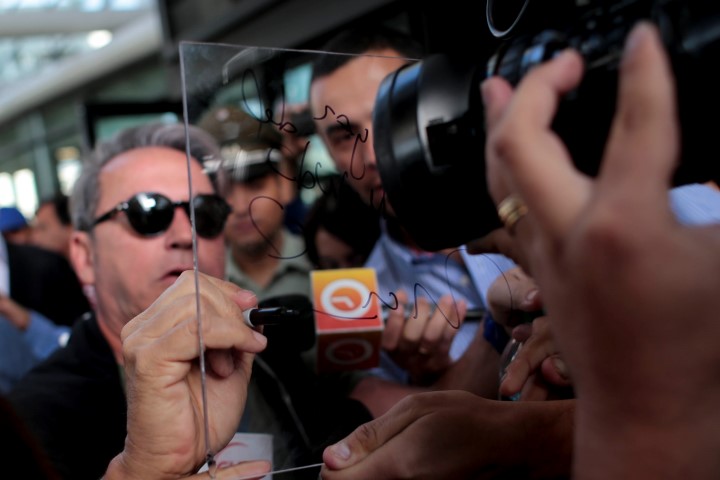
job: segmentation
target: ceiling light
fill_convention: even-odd
[[[105,30],[97,30],[89,33],[86,39],[87,43],[91,48],[96,49],[102,48],[111,42],[113,36],[111,31]]]

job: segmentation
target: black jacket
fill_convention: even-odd
[[[10,288],[10,297],[18,303],[43,315],[57,324],[64,325],[70,325],[90,308],[74,272],[64,257],[43,249],[26,245],[15,245],[8,242],[7,247]]]
[[[126,402],[121,382],[119,368],[111,349],[101,332],[94,316],[88,314],[75,323],[71,337],[66,347],[58,350],[34,369],[16,385],[8,397],[16,412],[39,442],[58,473],[65,479],[99,479],[104,474],[111,459],[123,449],[126,432]]]

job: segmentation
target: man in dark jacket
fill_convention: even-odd
[[[125,324],[145,310],[186,271],[193,268],[192,238],[188,209],[188,169],[185,151],[185,128],[181,125],[149,125],[128,130],[99,147],[76,184],[72,200],[72,212],[75,231],[72,236],[71,259],[81,282],[94,290],[94,312],[76,324],[68,345],[35,369],[14,390],[9,398],[18,414],[36,436],[62,478],[96,479],[102,476],[112,458],[123,450],[127,421],[121,332]],[[337,437],[319,430],[310,416],[303,422],[298,418],[312,402],[298,399],[298,394],[312,395],[316,390],[291,368],[302,362],[280,355],[279,359],[269,356],[262,368],[255,368],[249,396],[260,397],[273,413],[270,431],[286,444],[294,462],[301,462],[311,453],[320,458],[310,439],[332,440]],[[229,210],[199,161],[192,160],[191,167],[198,240],[198,270],[212,277],[224,278],[225,253],[222,232]],[[195,159],[206,159],[218,154],[212,138],[197,129],[189,128],[190,155]],[[354,422],[343,421],[345,433],[369,418],[365,409],[353,404],[359,418]],[[286,365],[287,375],[272,366]],[[328,414],[328,410],[318,406],[314,411]],[[333,403],[333,397],[327,397],[322,402]]]

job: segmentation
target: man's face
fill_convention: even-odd
[[[73,262],[83,283],[95,284],[98,312],[117,336],[124,324],[149,307],[162,292],[175,282],[181,272],[193,269],[192,242],[190,220],[182,208],[176,208],[172,222],[166,231],[151,237],[143,237],[131,227],[123,211],[109,220],[98,224],[91,233],[74,233],[72,248],[81,252],[72,252]],[[188,183],[186,158],[184,152],[162,147],[144,147],[125,152],[112,159],[102,170],[99,177],[100,197],[95,213],[96,218],[138,193],[155,192],[164,195],[173,201],[188,200]],[[198,236],[198,253],[199,269],[203,272],[219,278],[224,278],[224,248],[222,234],[216,238],[209,239]],[[213,186],[199,164],[193,160],[191,167],[194,194],[214,194]],[[83,257],[82,250],[86,250],[87,258]]]
[[[52,204],[46,203],[38,209],[34,222],[31,235],[31,243],[42,248],[67,256],[69,245],[70,234],[72,230],[71,226],[62,224],[56,213],[55,208]]]
[[[234,251],[253,253],[266,251],[267,247],[274,245],[278,234],[281,230],[284,218],[284,209],[291,199],[291,189],[290,182],[282,177],[276,172],[272,172],[257,178],[248,182],[234,182],[226,199],[233,209],[225,228],[225,235],[229,244]]]
[[[338,169],[342,173],[347,172],[349,183],[367,204],[378,208],[384,195],[373,149],[372,114],[376,95],[383,79],[390,73],[404,65],[408,61],[398,58],[357,57],[327,76],[321,77],[314,81],[311,87],[311,107],[316,123],[317,129]],[[395,57],[401,56],[394,49],[368,51],[365,54]]]

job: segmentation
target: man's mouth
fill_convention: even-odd
[[[188,270],[192,270],[194,268],[191,266],[188,266],[184,267],[179,267],[171,270],[166,273],[163,278],[169,278],[173,279],[173,281],[177,279],[183,272]]]
[[[229,226],[230,231],[241,233],[248,233],[257,230],[258,226],[257,228],[251,219],[245,218],[247,219],[237,220],[230,223]]]

